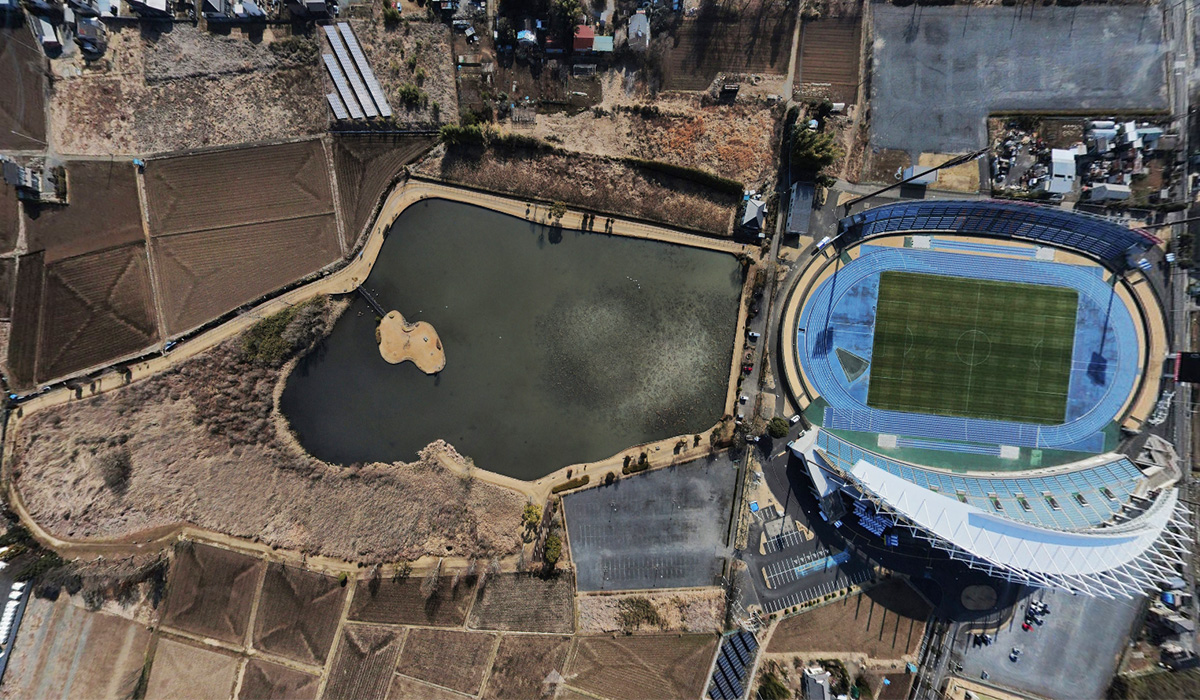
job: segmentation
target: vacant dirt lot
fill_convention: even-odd
[[[382,700],[387,694],[403,640],[404,630],[366,625],[346,624],[337,655],[330,670],[327,684],[323,697],[332,700]]]
[[[436,143],[436,138],[420,136],[359,136],[343,135],[334,139],[333,148],[338,195],[344,216],[344,245],[347,251],[351,249],[370,224],[383,196],[391,184],[403,172],[404,167]]]
[[[238,696],[240,700],[286,699],[291,700],[313,700],[316,696],[319,683],[319,678],[290,668],[258,659],[251,659],[246,664]]]
[[[239,662],[238,657],[206,648],[202,648],[170,639],[163,638],[158,641],[145,698],[149,700],[175,700],[186,697],[190,700],[226,700],[232,696]]]
[[[370,622],[393,624],[410,624],[457,627],[464,623],[473,593],[474,580],[460,580],[457,587],[453,586],[454,576],[440,577],[437,589],[427,599],[421,592],[422,577],[411,577],[398,580],[382,579],[377,587],[364,580],[359,582],[349,613],[349,619]]]
[[[471,626],[475,628],[518,631],[571,633],[574,627],[574,576],[564,572],[550,578],[518,573],[494,576],[487,580],[471,613]]]
[[[0,697],[25,698],[67,697],[119,700],[130,696],[138,680],[150,641],[150,634],[143,625],[109,614],[88,612],[73,604],[66,595],[61,595],[55,602],[31,597],[22,620],[19,639],[12,649],[3,683],[0,687]]]
[[[413,21],[394,29],[388,28],[380,21],[356,21],[351,22],[355,33],[386,95],[398,125],[412,127],[458,122],[458,107],[455,66],[450,46],[450,28],[442,23]],[[406,85],[416,85],[422,93],[422,99],[414,103],[406,103],[400,97],[400,89]]]
[[[764,74],[787,74],[797,12],[795,6],[780,0],[722,0],[717,2],[701,4],[698,14],[683,21],[673,37],[663,38],[663,86],[669,90],[706,90],[719,73]]]
[[[452,154],[428,158],[419,168],[428,175],[517,196],[564,202],[601,211],[636,217],[717,235],[728,235],[738,197],[674,177],[645,170],[607,159],[579,154],[517,154],[510,157],[488,152],[483,154],[456,149]]]
[[[498,700],[522,700],[539,697],[542,692],[544,679],[553,671],[563,673],[572,638],[543,635],[518,635],[506,634],[502,638],[486,682],[483,698]]]
[[[609,633],[625,631],[648,631],[717,632],[721,630],[725,617],[725,598],[723,590],[714,588],[700,591],[669,592],[616,595],[585,595],[579,597],[580,633]],[[654,608],[661,621],[659,625],[645,624],[632,626],[622,619],[622,602],[637,598],[647,599]]]
[[[19,27],[0,29],[0,84],[6,86],[0,92],[0,150],[39,150],[46,138],[45,102],[47,62],[29,28],[22,23]]]
[[[333,641],[345,598],[345,589],[332,577],[271,562],[267,568],[255,621],[254,647],[305,663],[324,665]]]
[[[768,653],[862,653],[873,659],[897,660],[914,655],[920,646],[930,608],[905,582],[893,579],[862,593],[784,620],[776,628],[767,647]]]
[[[277,28],[264,29],[260,41],[254,41],[236,28],[225,38],[185,24],[174,24],[165,32],[139,29],[138,25],[111,26],[105,59],[85,69],[64,68],[54,85],[50,106],[51,138],[61,152],[73,154],[154,153],[314,134],[324,130],[328,120],[322,72],[316,50],[277,52],[271,49]]]
[[[409,631],[397,669],[399,673],[447,687],[468,694],[477,694],[481,686],[490,656],[496,647],[497,634],[449,630],[420,629],[416,628]]]
[[[242,357],[239,339],[234,339],[166,373],[99,396],[41,411],[26,418],[19,427],[14,458],[16,483],[33,518],[56,535],[71,538],[115,538],[180,521],[290,549],[361,561],[394,561],[450,551],[462,556],[504,556],[517,548],[524,495],[477,480],[470,484],[442,465],[438,456],[455,459],[453,450],[440,441],[426,449],[417,463],[333,467],[313,459],[281,437],[274,413],[273,393],[281,372],[253,364]],[[97,447],[123,435],[132,467],[128,485],[120,494],[106,486],[95,464]]]
[[[162,621],[163,625],[234,644],[243,643],[251,608],[262,577],[263,564],[261,560],[219,548],[184,542],[177,548],[175,564],[172,568]]]
[[[720,638],[716,635],[657,635],[638,637],[579,637],[567,676],[571,685],[581,690],[617,700],[637,700],[648,697],[668,697],[673,698],[700,697]]]
[[[800,54],[796,74],[796,99],[823,99],[850,104],[856,103],[859,83],[862,29],[861,17],[841,18],[826,18],[803,22]]]

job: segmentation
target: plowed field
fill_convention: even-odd
[[[254,644],[257,648],[305,663],[324,665],[334,637],[345,597],[345,590],[336,579],[316,573],[272,563],[267,568],[255,623]]]
[[[383,700],[389,688],[402,642],[404,630],[366,625],[346,624],[343,630],[343,634],[337,655],[333,663],[323,697],[328,700]]]
[[[160,639],[157,645],[145,698],[149,700],[177,700],[184,697],[190,700],[226,700],[232,695],[239,661],[237,656],[168,639]]]
[[[493,634],[453,630],[413,629],[409,632],[397,670],[401,673],[469,694],[475,694],[479,692],[491,653],[495,649],[497,636]]]
[[[319,681],[318,677],[259,659],[251,659],[246,664],[238,696],[239,700],[311,700],[316,697]]]
[[[649,697],[676,698],[701,697],[719,638],[715,635],[620,637],[584,637],[578,639],[575,655],[565,676],[570,679],[571,685],[585,691],[616,700],[638,700]]]
[[[67,165],[67,183],[68,205],[43,206],[27,211],[26,224],[29,251],[45,250],[48,262],[81,254],[144,240],[134,165],[122,159],[97,161],[70,161]]]
[[[520,631],[569,633],[573,631],[574,613],[574,577],[564,572],[550,579],[524,574],[506,574],[492,577],[488,579],[471,613],[471,626],[475,628]]]
[[[488,677],[483,697],[492,700],[521,700],[538,697],[542,691],[544,679],[553,671],[563,673],[572,638],[544,635],[505,635],[502,639]]]
[[[415,576],[398,581],[382,580],[376,592],[372,593],[367,581],[360,581],[351,604],[349,619],[377,623],[446,626],[460,626],[464,623],[473,592],[473,581],[460,581],[457,588],[452,588],[453,577],[441,577],[437,590],[428,599],[420,593],[421,579]]]
[[[829,18],[804,23],[802,28],[800,57],[796,74],[798,94],[805,99],[829,99],[835,102],[856,103],[858,89],[862,30],[861,17],[849,18]]]
[[[0,149],[40,149],[46,139],[45,101],[47,61],[39,49],[31,31],[23,24],[17,27],[0,29],[0,85],[4,86],[0,91]]]
[[[162,624],[196,634],[211,637],[234,644],[240,644],[243,640],[252,603],[261,579],[263,563],[259,560],[226,550],[197,544],[179,548],[170,576]]]
[[[795,6],[776,0],[726,0],[718,3],[703,3],[696,17],[684,20],[663,58],[664,85],[668,90],[706,90],[718,73],[787,74],[797,13]]]
[[[404,167],[436,142],[436,138],[419,136],[343,136],[334,141],[334,157],[339,195],[344,215],[344,239],[346,250],[352,248],[371,221],[380,201],[394,179],[403,171]]]
[[[15,188],[0,180],[0,253],[7,253],[12,251],[17,241],[19,230],[20,207]]]

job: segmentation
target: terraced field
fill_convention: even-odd
[[[370,625],[347,624],[343,630],[343,634],[337,655],[329,672],[328,682],[323,697],[327,700],[383,700],[387,694],[403,640],[404,630]]]
[[[345,590],[336,579],[321,574],[270,562],[267,567],[255,622],[254,647],[304,663],[324,665],[334,638],[345,598]]]
[[[251,607],[261,579],[263,567],[262,561],[226,550],[199,544],[190,544],[179,547],[168,583],[168,592],[162,617],[162,625],[240,645],[244,637]]]
[[[657,635],[651,636],[615,638],[601,637],[583,637],[578,639],[575,653],[566,676],[571,685],[581,690],[617,700],[638,700],[649,697],[701,697],[719,638],[715,635]]]
[[[455,630],[415,628],[409,631],[397,669],[399,673],[473,695],[478,693],[488,666],[488,661],[496,646],[497,638],[495,634]]]

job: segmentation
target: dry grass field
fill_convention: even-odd
[[[242,644],[251,608],[262,576],[263,564],[261,560],[219,548],[185,542],[176,548],[176,558],[168,583],[168,591],[161,620],[163,625],[233,644]]]
[[[497,575],[487,579],[471,612],[471,628],[536,632],[572,633],[574,626],[574,577],[569,572],[546,578],[529,574],[515,573]]]
[[[807,654],[820,653],[862,653],[873,659],[896,660],[916,654],[921,642],[930,608],[904,581],[892,579],[861,593],[783,620],[778,624],[767,646],[767,653]]]
[[[796,20],[796,7],[781,0],[721,0],[713,3],[702,3],[696,16],[683,21],[673,38],[667,38],[663,58],[663,83],[666,90],[706,90],[719,73],[762,74],[787,74]]]
[[[150,641],[150,634],[146,627],[126,619],[103,613],[88,612],[72,603],[65,594],[54,601],[31,597],[22,620],[19,637],[12,649],[0,696],[6,698],[44,698],[53,697],[121,700],[130,696],[139,678]]]
[[[239,663],[237,656],[160,637],[157,643],[149,680],[145,696],[146,700],[177,700],[182,697],[191,700],[227,700],[232,696]]]
[[[496,647],[497,638],[495,634],[454,630],[413,628],[409,631],[397,669],[399,673],[473,695],[479,692],[488,665],[488,661]]]
[[[482,697],[488,700],[522,700],[539,697],[542,691],[544,679],[553,671],[563,672],[572,641],[571,637],[562,637],[543,635],[506,634],[502,638],[490,671]]]
[[[355,136],[345,135],[335,139],[333,149],[338,193],[344,215],[344,243],[347,250],[351,249],[371,222],[383,196],[394,179],[402,173],[405,166],[436,143],[436,138],[420,136]]]
[[[0,91],[0,150],[38,150],[46,139],[45,102],[47,62],[30,29],[23,23],[19,26],[0,29],[0,85],[5,86]]]
[[[304,663],[324,665],[334,638],[345,598],[345,589],[332,577],[271,562],[267,567],[256,617],[253,641],[255,648],[277,654]]]
[[[386,94],[397,124],[402,127],[428,127],[458,122],[458,106],[455,63],[451,48],[450,28],[440,22],[413,21],[393,29],[378,21],[353,21],[352,25],[365,54]],[[400,97],[400,89],[406,85],[416,85],[425,97],[418,103],[406,104]],[[415,60],[414,68],[409,66],[409,59]]]
[[[857,102],[861,54],[862,24],[861,17],[836,17],[804,22],[802,27],[801,46],[796,75],[797,99],[823,99],[850,104]]]
[[[570,685],[584,691],[617,700],[638,700],[649,697],[690,698],[701,696],[719,639],[718,635],[657,635],[626,637],[581,637],[577,639],[576,649],[566,676]]]
[[[718,632],[723,628],[725,617],[725,593],[720,587],[702,590],[610,595],[581,595],[578,601],[580,633],[608,633],[631,631],[631,624],[622,618],[622,602],[637,598],[649,601],[661,621],[659,625],[640,623],[632,629],[643,631],[673,631],[699,633],[706,632]]]
[[[330,670],[323,698],[327,700],[382,700],[386,697],[403,640],[404,630],[367,625],[345,624],[337,655]]]
[[[392,679],[389,691],[387,696],[388,700],[407,700],[411,699],[430,700],[461,700],[464,696],[455,692],[414,679],[397,673]]]
[[[453,587],[453,576],[444,576],[439,579],[438,587],[428,599],[420,591],[422,579],[418,577],[411,577],[399,580],[383,579],[376,588],[364,580],[360,580],[350,607],[349,620],[390,624],[411,624],[450,627],[458,627],[464,624],[473,593],[474,581],[460,580],[458,587]]]
[[[319,684],[318,677],[260,659],[255,658],[248,661],[245,666],[238,695],[239,700],[315,700]]]

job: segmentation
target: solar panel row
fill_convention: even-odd
[[[709,688],[709,696],[715,700],[734,700],[742,697],[747,670],[752,666],[758,644],[756,639],[752,633],[742,630],[725,638],[718,656]]]
[[[361,78],[353,60],[350,56],[340,34],[334,27],[326,25],[323,29],[340,67],[352,91],[352,96],[361,107],[366,117],[371,118],[378,116],[379,112],[374,101]],[[343,98],[349,103],[350,95]]]
[[[350,54],[358,68],[363,80],[375,103],[381,116],[386,118],[392,116],[392,111],[384,93],[373,72],[349,24],[344,22],[338,24],[338,29],[348,48]]]

